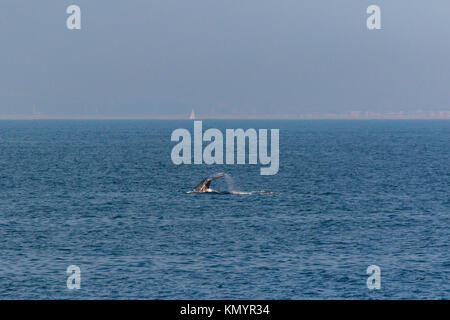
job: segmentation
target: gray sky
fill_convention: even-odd
[[[379,112],[425,110],[450,110],[450,0],[402,0],[390,1],[341,0],[130,0],[126,1],[86,0],[0,0],[0,114],[29,114],[34,103],[39,111],[46,114],[91,114],[96,111],[106,114],[156,114],[189,113],[192,107],[199,113],[339,113],[358,110]],[[366,27],[366,9],[371,3],[381,6],[382,30],[369,31]],[[66,8],[71,4],[80,5],[82,12],[82,30],[66,29]]]

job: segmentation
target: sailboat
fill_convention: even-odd
[[[189,117],[189,119],[194,120],[195,118],[195,113],[193,108]]]
[[[37,111],[36,106],[37,105],[33,104],[32,116],[35,117],[40,115],[41,113]]]

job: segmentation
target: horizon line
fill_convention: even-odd
[[[450,120],[450,111],[422,111],[414,113],[398,112],[392,112],[382,113],[353,111],[348,113],[338,114],[329,113],[317,114],[224,114],[197,114],[194,119],[190,118],[190,114],[163,114],[157,115],[153,114],[141,115],[117,115],[97,114],[75,115],[35,114],[0,114],[0,120],[446,120]]]

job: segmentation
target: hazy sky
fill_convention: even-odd
[[[156,114],[189,113],[192,107],[199,113],[340,113],[352,110],[375,111],[450,110],[450,0],[370,0],[176,0],[124,0],[120,1],[92,0],[0,0],[0,114],[31,114],[33,103],[40,112],[48,114],[91,114],[96,111],[106,114]],[[66,25],[66,8],[72,4],[80,5],[82,13],[82,30],[67,30]],[[381,7],[382,30],[368,30],[366,26],[366,8],[374,3]]]

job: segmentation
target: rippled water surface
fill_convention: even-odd
[[[260,176],[260,165],[173,165],[170,158],[171,147],[170,134],[175,128],[188,128],[192,133],[192,121],[0,121],[0,299],[78,299],[82,298],[193,299],[230,299],[414,298],[450,299],[450,121],[222,121],[204,120],[203,128],[280,128],[280,170],[276,176]],[[218,172],[230,174],[236,191],[264,190],[269,193],[239,194],[185,194],[205,177]],[[381,289],[372,291],[366,288],[366,268],[373,263],[381,268]],[[73,264],[81,267],[81,290],[67,290],[66,268]],[[228,190],[227,180],[221,178],[211,184],[215,189]]]

